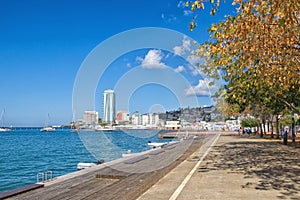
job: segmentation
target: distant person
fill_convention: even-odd
[[[281,133],[282,139],[284,137],[285,133],[284,128],[281,129]]]
[[[238,131],[239,136],[241,134],[243,130],[242,131],[242,127],[240,127]]]
[[[248,126],[247,131],[247,133],[250,138],[251,130]]]

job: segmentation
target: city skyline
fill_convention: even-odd
[[[6,109],[4,126],[43,126],[47,112],[52,116],[49,124],[55,125],[66,124],[72,121],[72,111],[81,116],[84,114],[72,109],[72,96],[77,75],[81,65],[87,56],[95,47],[108,38],[127,30],[144,27],[160,27],[175,30],[194,38],[199,42],[205,42],[209,37],[207,30],[209,25],[223,19],[225,14],[231,14],[235,11],[230,2],[222,3],[215,17],[209,15],[209,9],[203,11],[197,27],[194,32],[190,32],[188,26],[194,15],[186,11],[181,1],[143,1],[138,4],[134,1],[116,6],[116,2],[100,2],[92,0],[88,2],[50,1],[41,1],[30,0],[25,2],[19,1],[0,1],[0,25],[3,29],[0,33],[0,76],[1,80],[0,89],[1,94],[0,101],[0,110]],[[133,68],[140,65],[149,71],[151,64],[164,65],[169,66],[182,75],[188,80],[196,91],[201,92],[200,87],[203,81],[186,63],[163,50],[149,48],[131,52],[121,56],[113,62],[100,81],[95,94],[96,107],[85,110],[100,110],[101,104],[97,100],[105,88],[114,88],[119,78]],[[156,84],[142,86],[133,92],[128,104],[130,113],[137,109],[144,114],[154,107],[168,110],[177,108],[179,104],[174,95],[168,88]],[[208,104],[208,100],[199,97],[200,104]],[[178,46],[177,53],[183,48]],[[118,45],[110,47],[118,49]]]

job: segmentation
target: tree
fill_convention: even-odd
[[[250,0],[246,1],[238,0],[234,0],[233,5],[237,6],[238,11],[236,16],[228,16],[225,21],[216,24],[212,24],[209,30],[212,39],[207,43],[200,46],[196,53],[200,56],[209,54],[213,62],[209,62],[205,65],[200,65],[203,71],[210,75],[214,75],[218,71],[223,72],[223,78],[227,81],[226,94],[226,100],[231,104],[239,104],[242,110],[255,103],[278,116],[278,111],[276,107],[279,103],[281,109],[283,104],[291,110],[293,120],[294,112],[300,113],[300,109],[296,107],[300,104],[300,31],[300,4],[298,0]],[[193,1],[194,9],[200,3],[205,1]],[[292,130],[294,131],[293,125],[294,121],[292,120]]]
[[[247,118],[242,119],[241,124],[242,127],[257,127],[259,124],[258,120],[254,118],[247,117]]]

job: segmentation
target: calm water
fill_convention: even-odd
[[[139,152],[149,149],[146,141],[157,141],[157,134],[151,134],[140,137],[141,132],[125,133],[121,131],[104,133],[100,132],[72,133],[68,130],[59,130],[55,132],[41,132],[38,130],[17,130],[12,132],[0,133],[0,192],[3,192],[36,182],[36,176],[38,172],[45,172],[49,170],[53,171],[53,176],[55,177],[72,172],[77,171],[77,162],[95,162],[99,159],[103,159],[105,162],[119,158],[129,149],[133,152]],[[88,146],[84,137],[90,138],[97,137],[100,141],[94,140],[93,147],[96,151],[89,149],[91,153],[84,146]],[[82,143],[82,138],[86,142]],[[94,143],[97,143],[96,147]]]

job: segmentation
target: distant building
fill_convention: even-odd
[[[131,120],[131,124],[134,125],[142,125],[142,123],[141,116],[139,112],[134,112],[132,115]]]
[[[156,126],[160,123],[159,119],[159,115],[157,114],[144,114],[142,115],[141,116],[141,124],[144,126]]]
[[[125,123],[130,121],[129,112],[127,111],[121,110],[117,112],[117,122],[120,123]]]
[[[181,127],[180,121],[166,121],[165,129],[170,130],[179,130]]]
[[[113,90],[105,90],[103,96],[103,121],[110,124],[114,123],[116,115],[115,95],[115,94]]]
[[[94,111],[85,111],[84,114],[84,123],[88,125],[94,125],[98,124],[98,112]]]

